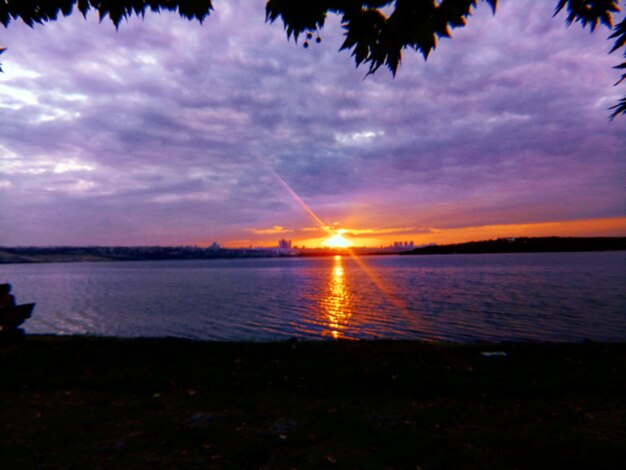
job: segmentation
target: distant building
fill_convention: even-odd
[[[278,243],[278,248],[281,249],[286,250],[290,250],[292,247],[292,242],[291,240],[281,239]]]
[[[392,248],[395,250],[400,251],[410,250],[414,249],[414,242],[412,241],[399,241],[397,242],[393,242]]]
[[[209,247],[210,250],[214,250],[216,251],[220,249],[220,245],[216,242],[213,242]]]

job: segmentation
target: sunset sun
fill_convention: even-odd
[[[324,241],[323,244],[324,247],[333,248],[347,248],[353,245],[351,241],[342,236],[343,230],[339,230],[339,231],[329,238]]]

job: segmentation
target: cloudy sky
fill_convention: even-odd
[[[330,18],[320,43],[306,49],[287,40],[281,24],[265,24],[263,0],[215,1],[216,11],[201,25],[171,13],[151,14],[122,23],[119,30],[93,13],[86,20],[79,14],[32,29],[18,22],[0,30],[0,45],[9,48],[2,58],[4,73],[0,75],[0,245],[205,245],[216,241],[225,246],[272,245],[281,237],[314,247],[327,236],[303,206],[307,206],[327,225],[345,230],[356,246],[376,246],[398,240],[444,243],[504,236],[541,235],[626,235],[626,117],[609,122],[609,109],[626,91],[612,86],[620,74],[612,68],[622,57],[609,54],[608,29],[591,34],[577,25],[566,28],[563,15],[551,18],[556,1],[503,0],[495,17],[487,5],[480,5],[466,28],[454,31],[454,40],[443,40],[427,61],[407,51],[395,80],[385,69],[367,77],[365,68],[356,69],[349,52],[338,52],[343,37],[337,18]]]

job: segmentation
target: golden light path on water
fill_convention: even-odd
[[[332,273],[328,282],[327,293],[322,302],[326,313],[331,336],[336,339],[341,337],[341,330],[347,327],[353,310],[352,297],[347,282],[341,255],[335,255]],[[393,289],[350,248],[346,246],[345,250],[348,254],[366,274],[388,301],[397,308],[402,315],[413,323],[417,321],[416,315],[411,315],[405,303],[396,296]],[[340,237],[344,230],[332,228],[321,219],[297,194],[280,175],[272,171],[278,181],[319,227],[329,234],[330,238]]]
[[[327,290],[322,300],[322,304],[326,314],[331,337],[336,338],[341,338],[341,330],[348,326],[350,317],[352,316],[352,304],[351,293],[347,284],[341,255],[334,256],[334,264],[328,281]]]

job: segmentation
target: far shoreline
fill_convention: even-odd
[[[350,256],[429,255],[468,254],[550,253],[626,251],[626,237],[521,237],[479,241],[446,245],[430,245],[404,251],[391,248],[368,248],[364,247],[348,249],[311,248],[306,249],[256,248],[217,248],[149,246],[143,247],[110,247],[98,246],[76,247],[0,247],[0,264],[63,263],[88,262],[147,261],[234,259],[301,258],[323,257],[340,255]]]

